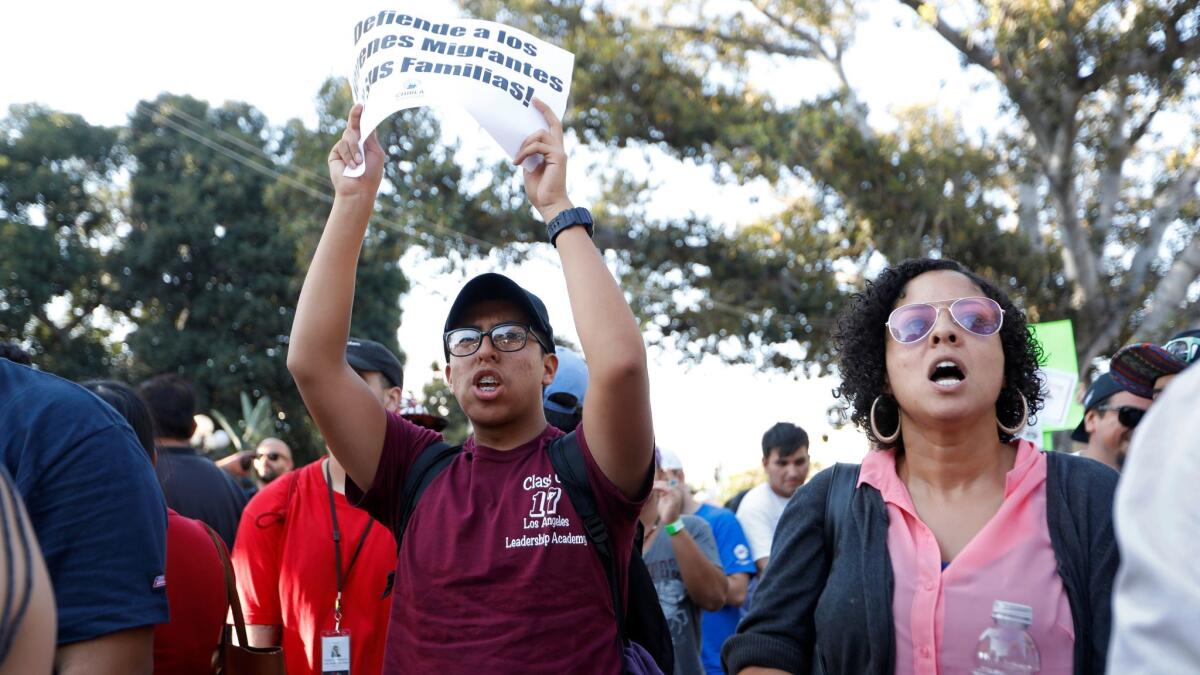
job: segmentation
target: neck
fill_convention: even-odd
[[[336,493],[345,495],[345,486],[346,472],[342,466],[330,452],[327,460],[329,472],[330,483]],[[324,478],[324,471],[322,475]]]
[[[154,443],[156,447],[191,447],[190,443],[190,439],[186,439],[162,437],[154,437]]]
[[[1089,444],[1080,454],[1085,457],[1095,460],[1107,465],[1115,470],[1121,471],[1118,459],[1119,452],[1096,447]]]
[[[539,436],[545,429],[548,424],[543,413],[539,407],[536,415],[531,414],[499,425],[491,426],[479,425],[472,421],[473,432],[476,444],[500,451],[511,450],[520,446]]]
[[[952,491],[983,481],[999,481],[1002,487],[1007,472],[1012,469],[1015,461],[1015,452],[1012,447],[1000,442],[994,419],[986,417],[980,422],[957,428],[949,428],[939,425],[922,426],[906,416],[901,424],[905,451],[897,460],[897,474],[911,489],[914,481],[937,491]]]

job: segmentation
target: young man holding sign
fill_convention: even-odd
[[[404,483],[413,462],[441,436],[386,412],[344,360],[358,255],[381,179],[384,155],[373,133],[359,152],[361,106],[354,106],[347,130],[328,158],[336,200],[301,293],[287,362],[316,425],[349,475],[346,496],[403,536],[397,566],[384,672],[507,673],[619,672],[621,656],[612,599],[604,571],[545,449],[563,433],[545,422],[541,390],[553,381],[558,364],[548,315],[540,299],[499,274],[485,274],[468,282],[451,307],[443,332],[447,380],[475,431],[462,450],[428,486],[405,527]],[[549,127],[527,138],[514,160],[517,165],[536,153],[545,159],[536,171],[525,173],[526,194],[547,224],[548,236],[559,252],[576,327],[591,371],[582,424],[575,433],[586,464],[587,481],[612,542],[621,589],[625,585],[636,520],[651,485],[653,444],[645,350],[637,322],[590,236],[590,215],[573,207],[566,193],[566,160],[561,123],[549,108],[535,100]],[[343,171],[366,165],[361,178],[344,177]],[[377,635],[349,636],[350,640],[379,639]]]

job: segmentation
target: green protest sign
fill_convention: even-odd
[[[1079,368],[1076,353],[1072,324],[1070,319],[1029,325],[1033,336],[1041,345],[1044,355],[1042,365],[1048,391],[1043,411],[1039,414],[1041,430],[1047,433],[1044,447],[1049,447],[1049,432],[1075,428],[1083,417],[1083,407],[1076,399]]]

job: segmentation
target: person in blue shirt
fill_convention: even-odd
[[[702,661],[707,675],[724,675],[720,654],[724,641],[735,632],[751,579],[758,571],[751,554],[747,538],[734,513],[728,509],[696,501],[690,491],[685,489],[683,513],[695,515],[705,520],[713,531],[722,565],[728,581],[726,603],[720,610],[703,612],[701,621]],[[674,453],[660,448],[663,469],[671,479],[686,484],[682,462]]]
[[[97,397],[74,383],[0,358],[0,459],[26,504],[28,517],[43,553],[53,587],[58,620],[55,672],[61,675],[87,674],[148,673],[152,668],[154,624],[167,622],[168,610],[165,590],[166,506],[150,460],[125,419]]]

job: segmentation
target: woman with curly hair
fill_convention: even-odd
[[[884,271],[848,304],[834,337],[842,379],[841,394],[874,448],[859,467],[845,464],[823,472],[794,494],[778,526],[770,561],[749,612],[722,652],[729,673],[925,674],[974,672],[979,636],[992,625],[993,608],[1001,602],[1021,605],[1033,615],[1027,631],[1039,648],[1041,673],[1103,673],[1110,629],[1110,591],[1118,560],[1110,517],[1117,474],[1101,464],[1061,453],[1041,453],[1017,435],[1043,402],[1037,370],[1040,351],[1021,312],[1000,288],[952,260],[908,260]]]

